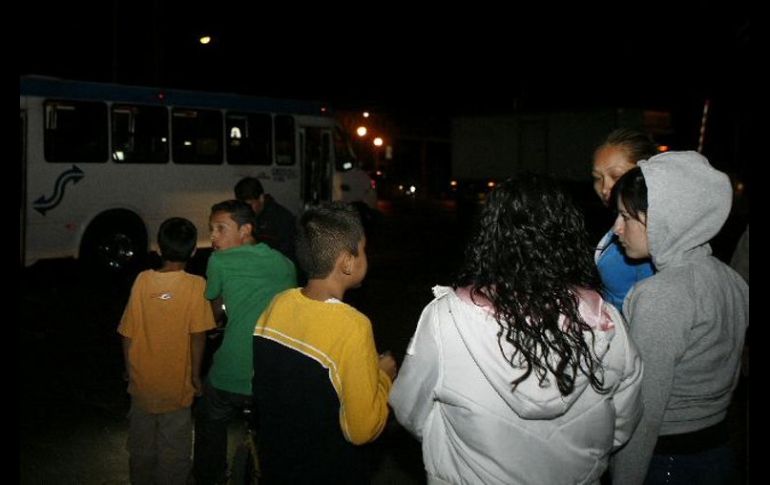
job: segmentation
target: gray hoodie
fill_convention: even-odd
[[[541,387],[534,375],[524,381],[512,392],[510,383],[524,372],[522,368],[513,368],[500,353],[503,348],[508,359],[514,349],[509,343],[498,344],[499,327],[489,308],[474,305],[450,288],[437,286],[434,290],[435,298],[424,310],[391,393],[390,402],[398,421],[422,442],[423,456],[429,484],[597,484],[607,465],[610,452],[627,441],[641,415],[640,390],[642,367],[639,355],[630,340],[620,313],[593,291],[579,290],[579,310],[583,319],[594,331],[585,337],[601,361],[607,394],[597,393],[584,375],[578,373],[572,393],[563,397],[552,379],[549,386]]]
[[[708,241],[716,235],[727,219],[732,202],[732,188],[727,175],[712,168],[706,159],[697,152],[665,152],[639,163],[648,189],[647,231],[650,255],[659,273],[636,284],[624,301],[624,314],[628,317],[632,340],[639,348],[645,368],[642,387],[644,410],[642,420],[629,442],[613,459],[613,483],[628,485],[643,483],[658,436],[692,432],[717,424],[724,418],[739,376],[741,354],[748,323],[749,295],[747,285],[735,271],[712,256]]]

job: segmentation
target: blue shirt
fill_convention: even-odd
[[[601,240],[596,250],[595,260],[603,285],[602,296],[622,313],[622,307],[625,297],[635,283],[650,276],[655,273],[654,267],[649,259],[634,260],[627,257],[623,251],[617,236],[610,230]]]

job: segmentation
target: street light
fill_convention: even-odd
[[[383,139],[378,136],[373,139],[372,143],[374,147],[373,150],[375,170],[380,168],[380,152],[379,147],[383,146]]]

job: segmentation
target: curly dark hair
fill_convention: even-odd
[[[600,289],[600,280],[592,256],[594,250],[588,242],[582,214],[555,181],[547,177],[529,174],[502,182],[491,194],[481,212],[478,227],[466,251],[466,257],[454,284],[454,288],[470,286],[470,295],[481,295],[492,303],[496,320],[499,326],[498,344],[503,355],[513,368],[527,368],[522,376],[512,381],[512,391],[534,372],[542,388],[549,385],[548,371],[555,376],[560,394],[565,395],[572,393],[578,369],[587,377],[598,392],[607,392],[603,387],[604,379],[599,360],[584,336],[587,331],[593,341],[593,331],[580,316],[575,288]],[[503,338],[516,349],[509,359],[503,350]],[[567,321],[559,323],[563,315]]]

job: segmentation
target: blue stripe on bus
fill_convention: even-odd
[[[322,115],[322,103],[315,101],[267,98],[221,93],[213,93],[168,89],[66,80],[33,76],[21,76],[20,81],[20,95],[24,95],[79,100],[126,102],[154,105],[166,105],[182,107],[192,107],[297,114]]]

